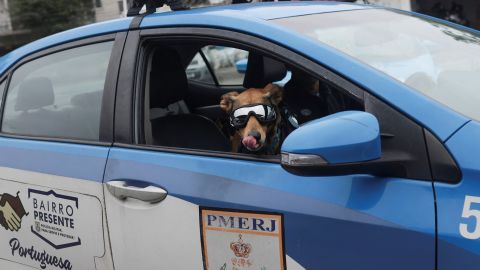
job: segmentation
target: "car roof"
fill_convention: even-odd
[[[210,17],[215,18],[230,17],[236,17],[237,20],[253,22],[260,20],[268,20],[289,17],[321,13],[334,12],[369,8],[369,6],[355,4],[334,2],[309,2],[277,2],[245,4],[230,5],[210,7],[198,8],[182,11],[161,12],[148,15],[145,17],[154,19],[148,24],[142,24],[142,27],[150,27],[154,26],[157,18],[166,20],[157,24],[160,26],[174,26],[179,21],[185,18],[190,21],[192,17]],[[114,33],[128,30],[133,17],[114,20],[92,24],[70,30],[40,39],[17,49],[0,58],[0,76],[11,66],[21,59],[29,55],[44,49],[64,43],[76,40],[110,33]],[[222,26],[220,21],[218,21],[218,26]]]

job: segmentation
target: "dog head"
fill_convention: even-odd
[[[236,132],[242,143],[249,151],[257,151],[263,148],[266,144],[275,127],[280,121],[280,114],[278,109],[278,105],[282,99],[282,91],[280,87],[269,83],[265,88],[250,88],[239,94],[238,92],[231,92],[223,95],[221,98],[220,107],[230,116],[230,124],[235,128]]]

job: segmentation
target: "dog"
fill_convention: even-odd
[[[263,88],[251,88],[246,90],[241,93],[235,92],[230,92],[225,94],[221,97],[220,106],[223,111],[228,114],[229,124],[233,131],[230,137],[232,152],[273,155],[279,154],[281,139],[280,128],[280,124],[282,120],[279,105],[282,101],[283,89],[273,84],[269,84]]]

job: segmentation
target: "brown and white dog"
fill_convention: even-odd
[[[282,99],[282,94],[283,90],[280,87],[273,84],[269,84],[263,88],[251,88],[246,90],[241,93],[235,92],[230,92],[221,96],[220,106],[229,116],[230,124],[235,130],[230,138],[232,148],[232,152],[238,152],[264,154],[278,154],[280,142],[279,133],[280,124],[282,120],[278,106]]]

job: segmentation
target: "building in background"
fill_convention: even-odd
[[[123,0],[94,0],[95,4],[95,17],[97,22],[99,22],[117,18],[126,16],[126,12],[131,1]]]
[[[0,0],[0,35],[12,31],[12,29],[10,17],[8,7],[8,0]]]

